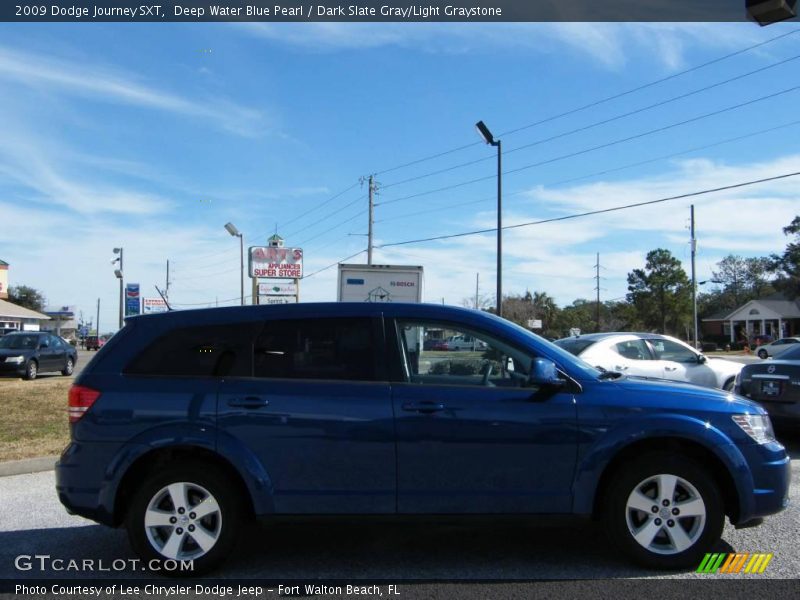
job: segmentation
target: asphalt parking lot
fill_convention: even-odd
[[[255,527],[219,575],[226,578],[298,579],[372,579],[402,582],[409,579],[440,581],[642,578],[699,578],[718,577],[687,572],[669,573],[643,570],[630,565],[605,540],[600,528],[593,524],[536,526],[511,520],[490,522],[445,522],[435,520],[423,522],[383,523],[350,521],[297,522]],[[117,577],[140,578],[147,574],[130,570],[112,573],[95,573],[20,571],[14,568],[15,556],[45,554],[54,558],[112,560],[134,558],[124,530],[110,529],[66,513],[55,496],[53,471],[0,478],[0,578],[17,579],[51,577]],[[727,524],[717,552],[770,552],[775,555],[766,572],[758,577],[797,578],[800,567],[800,439],[791,442],[793,478],[789,508],[755,528],[737,530]]]

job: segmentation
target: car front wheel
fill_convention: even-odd
[[[720,539],[724,523],[724,512],[721,497],[716,484],[705,468],[692,460],[678,455],[659,453],[650,453],[633,460],[615,474],[610,484],[609,493],[603,512],[604,522],[608,535],[631,559],[647,567],[667,569],[697,567],[705,553]]]
[[[188,576],[202,574],[215,568],[232,552],[241,529],[242,516],[245,512],[242,507],[242,499],[237,495],[235,486],[223,472],[213,467],[191,463],[182,463],[154,473],[146,479],[134,496],[127,514],[126,524],[132,547],[149,565],[151,560],[191,561],[192,570],[158,571],[173,576]]]
[[[27,365],[25,370],[24,379],[29,380],[33,380],[37,378],[38,372],[38,363],[34,360],[30,360]]]
[[[74,362],[72,358],[68,356],[64,369],[60,372],[64,375],[67,376],[72,375],[72,374],[74,370]]]
[[[763,359],[767,359],[768,357],[768,353],[767,351],[762,349],[763,350],[759,350],[758,353],[759,358]]]

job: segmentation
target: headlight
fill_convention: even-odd
[[[760,444],[763,444],[775,441],[774,433],[770,419],[767,415],[742,414],[732,416],[733,421],[746,433],[755,441]]]
[[[15,364],[19,364],[23,363],[25,359],[24,356],[12,356],[10,357],[6,357],[6,362],[8,363]]]

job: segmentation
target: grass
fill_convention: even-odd
[[[34,381],[11,378],[0,378],[0,404],[3,408],[3,416],[0,420],[0,461],[4,461],[59,454],[67,444],[69,437],[69,431],[67,411],[67,394],[73,378],[59,375],[43,375]]]

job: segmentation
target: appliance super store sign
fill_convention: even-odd
[[[249,277],[254,278],[275,278],[300,279],[303,275],[303,252],[301,248],[263,247],[249,247]]]

